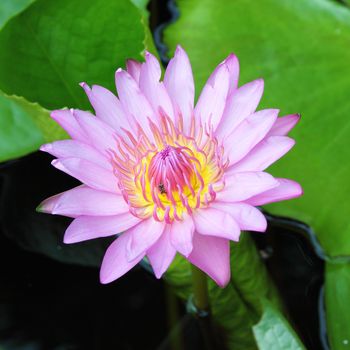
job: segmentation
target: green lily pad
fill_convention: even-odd
[[[196,81],[197,93],[214,67],[231,52],[236,53],[240,60],[241,68],[241,84],[260,77],[265,78],[265,94],[260,108],[269,107],[280,107],[282,115],[297,112],[302,114],[302,120],[292,133],[297,142],[295,148],[285,157],[269,170],[275,176],[291,178],[301,183],[305,192],[303,197],[296,200],[278,203],[267,207],[271,212],[302,220],[314,228],[322,245],[329,255],[350,255],[350,227],[348,217],[350,202],[348,198],[350,190],[350,168],[348,164],[350,141],[350,101],[349,97],[350,79],[350,52],[349,48],[350,36],[350,9],[330,0],[260,0],[252,6],[250,1],[178,0],[180,14],[180,18],[165,31],[165,40],[172,52],[177,44],[181,44],[187,51],[192,63]]]
[[[89,2],[83,12],[79,0],[67,1],[43,0],[39,1],[29,0],[11,1],[7,0],[0,4],[0,27],[6,25],[0,33],[0,85],[6,93],[25,96],[23,98],[0,95],[0,137],[0,161],[16,158],[37,150],[42,143],[64,138],[68,136],[48,115],[48,111],[37,104],[32,105],[24,99],[38,102],[47,108],[61,108],[65,106],[84,108],[91,108],[86,97],[77,83],[85,80],[106,86],[114,91],[114,71],[120,66],[124,66],[126,59],[131,57],[141,59],[141,53],[146,48],[155,51],[149,28],[145,1],[133,3],[129,0],[115,1],[102,1]]]
[[[253,327],[254,336],[258,344],[259,350],[304,350],[305,348],[299,338],[281,314],[269,302],[265,301],[263,302],[264,312],[262,317],[258,324]]]
[[[109,1],[101,0],[82,2],[78,0],[38,0],[23,12],[9,21],[0,33],[0,88],[7,93],[20,95],[31,101],[35,101],[49,109],[60,108],[65,106],[83,108],[90,108],[86,97],[78,83],[82,81],[101,85],[114,90],[114,75],[116,68],[124,66],[126,58],[134,58],[141,59],[140,55],[144,48],[145,31],[142,23],[139,9],[128,0]]]
[[[30,103],[22,97],[14,96],[8,96],[0,91],[0,112],[1,116],[0,139],[0,162],[25,155],[36,150],[45,142],[49,142],[55,139],[66,138],[67,136],[64,130],[49,117],[49,111],[43,108],[36,103]]]
[[[1,29],[5,23],[10,19],[22,11],[32,3],[36,0],[15,0],[17,1],[9,0],[2,0],[1,4],[0,5],[0,27]]]
[[[326,268],[325,299],[326,301],[326,312],[328,331],[328,336],[332,350],[345,350],[350,349],[350,307],[349,303],[350,287],[350,264],[341,264],[327,263]]]

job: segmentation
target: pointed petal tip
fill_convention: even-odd
[[[53,196],[48,198],[47,198],[44,200],[37,206],[36,211],[41,213],[54,214],[55,214],[56,203],[55,198],[57,196]]]
[[[264,224],[262,225],[264,226],[259,227],[259,230],[256,229],[254,232],[266,233],[267,228],[268,224],[267,223],[267,219]]]
[[[109,276],[105,275],[103,269],[102,271],[102,267],[101,266],[100,273],[99,277],[100,283],[105,285],[110,283],[114,281],[113,279],[109,278]]]
[[[239,61],[237,56],[233,53],[230,53],[223,62],[223,63],[228,64],[238,64]]]
[[[215,281],[218,285],[221,288],[225,288],[228,284],[230,280],[230,276],[226,279],[222,280],[218,281],[220,280]]]
[[[292,114],[291,117],[291,118],[295,120],[295,125],[293,127],[300,121],[302,116],[301,115],[300,113],[294,113],[296,114]]]
[[[65,232],[63,239],[63,243],[66,244],[72,244],[84,241],[84,239],[80,239],[79,236],[80,235],[75,234],[75,231],[73,230],[71,230],[71,226],[68,226],[68,227]]]
[[[231,52],[226,59],[226,60],[231,59],[238,59],[236,55],[232,52]]]
[[[59,110],[54,110],[51,112],[50,113],[51,118],[56,119],[57,117],[57,111]]]
[[[268,108],[270,109],[266,109],[265,111],[269,111],[270,113],[275,114],[278,116],[278,115],[280,111],[280,109],[274,108]],[[264,111],[263,109],[262,111]]]
[[[154,270],[154,274],[157,279],[161,279],[165,271],[159,272],[161,271],[155,272]]]
[[[304,190],[302,186],[298,183],[296,182],[297,187],[298,191],[297,192],[296,197],[300,197],[300,196],[304,195]]]
[[[179,43],[176,47],[175,54],[179,54],[183,52],[185,52],[185,51],[181,45]]]
[[[190,255],[193,249],[193,247],[192,240],[187,242],[182,241],[174,241],[174,239],[175,238],[171,237],[171,244],[176,251],[177,251],[186,258]]]
[[[86,82],[80,82],[79,85],[86,91],[90,91],[91,90],[89,86]]]
[[[75,240],[73,236],[72,238],[69,234],[67,237],[67,234],[65,234],[63,239],[63,243],[66,244],[73,244],[79,242],[79,240]]]
[[[145,53],[145,61],[147,62],[142,63],[142,65],[147,64],[152,64],[159,65],[159,61],[155,55],[154,55],[150,52],[146,50]]]
[[[255,80],[250,83],[254,84],[256,89],[260,89],[264,90],[265,82],[263,78],[259,78]]]
[[[59,119],[62,115],[62,113],[70,112],[70,110],[68,109],[59,109],[51,111],[50,116],[55,120]]]
[[[213,279],[217,284],[220,288],[225,288],[229,283],[231,279],[231,271],[230,266],[227,272],[227,273],[221,276],[217,275],[214,279],[213,277],[215,276],[212,276]]]
[[[209,276],[207,273],[207,272],[200,268],[201,272],[202,271],[210,278],[221,288],[225,288],[228,284],[230,281],[231,277],[231,273],[230,268],[228,272],[225,276],[218,276],[220,275],[213,276],[215,275]]]
[[[100,276],[99,280],[101,285],[102,283],[104,285],[110,283],[108,281],[104,279],[105,278]]]
[[[295,120],[299,120],[301,117],[301,113],[293,113],[286,115],[283,117],[293,119]]]
[[[293,190],[292,196],[289,198],[286,199],[291,199],[299,197],[303,195],[304,193],[304,191],[301,185],[297,182],[293,180],[287,179],[277,179],[282,186],[285,181],[286,181],[292,186]]]
[[[123,80],[124,80],[123,83],[121,81],[121,85],[126,83],[127,85],[128,81],[134,81],[134,79],[130,74],[130,73],[125,70],[121,68],[118,68],[115,74],[116,81]],[[142,62],[141,66],[143,64]]]
[[[293,191],[285,198],[281,200],[289,200],[298,198],[304,195],[304,190],[300,184],[298,182],[291,180],[288,179],[289,183],[292,185]]]
[[[63,166],[61,162],[60,163],[59,159],[55,159],[51,161],[51,165],[52,165],[57,168],[59,169],[63,168]]]
[[[39,150],[44,152],[48,152],[48,153],[53,150],[51,149],[53,148],[51,143],[47,143],[49,144],[44,144],[40,146]]]
[[[187,259],[190,255],[192,252],[193,248],[192,244],[190,247],[185,247],[185,246],[180,249],[179,248],[177,245],[177,251],[183,256]]]
[[[37,211],[35,212],[42,213],[46,213],[43,205],[44,201],[42,202],[37,206],[35,210]]]

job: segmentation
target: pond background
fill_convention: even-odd
[[[263,76],[266,83],[265,95],[260,107],[280,106],[284,114],[302,112],[303,117],[293,134],[298,144],[288,156],[271,169],[272,174],[295,179],[303,185],[306,194],[300,199],[270,206],[265,211],[282,217],[269,216],[269,229],[266,235],[252,235],[260,257],[278,288],[286,308],[285,315],[308,349],[348,349],[350,345],[350,226],[348,222],[350,207],[349,125],[350,107],[350,12],[348,0],[262,0],[252,6],[249,0],[181,0],[175,1],[111,0],[19,0],[3,0],[0,6],[0,324],[0,349],[177,349],[202,349],[204,345],[197,320],[186,313],[185,301],[176,298],[169,287],[175,281],[170,278],[167,284],[154,278],[145,265],[139,266],[118,281],[106,286],[98,283],[98,269],[104,249],[108,246],[108,239],[67,246],[62,243],[63,232],[70,220],[36,213],[35,208],[44,198],[72,187],[77,182],[49,166],[52,157],[36,152],[40,144],[65,137],[61,130],[49,120],[47,110],[64,106],[88,108],[87,100],[77,83],[83,80],[113,88],[113,72],[130,57],[140,59],[140,52],[146,48],[159,55],[164,65],[178,43],[184,46],[191,58],[198,92],[214,66],[232,50],[240,57],[242,76],[241,83]],[[239,276],[257,273],[248,268],[232,272]],[[244,305],[249,312],[251,305]]]

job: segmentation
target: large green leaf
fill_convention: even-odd
[[[349,97],[350,77],[350,52],[349,48],[350,36],[350,12],[348,8],[327,0],[260,0],[252,5],[250,0],[225,1],[205,0],[178,0],[180,18],[168,28],[165,34],[165,40],[172,52],[178,42],[187,50],[192,63],[196,81],[197,91],[204,83],[211,70],[230,52],[234,52],[238,55],[241,65],[241,83],[260,77],[265,78],[265,94],[261,107],[280,107],[282,114],[299,112],[303,115],[302,122],[296,128],[292,135],[298,141],[296,147],[270,171],[275,175],[295,179],[301,183],[305,191],[304,196],[297,200],[279,203],[268,207],[269,211],[303,220],[314,228],[322,245],[330,255],[350,254],[350,227],[348,219],[350,204],[348,196],[350,189],[350,168],[348,164],[350,141],[350,101]]]
[[[335,350],[345,350],[350,348],[350,306],[349,302],[350,290],[350,264],[339,264],[327,263],[326,268],[326,277],[325,291],[326,309],[328,332],[331,348]]]
[[[301,341],[285,319],[269,302],[265,301],[264,303],[264,310],[263,315],[259,323],[253,327],[254,335],[258,344],[259,350],[301,350],[305,349]]]
[[[82,2],[78,0],[38,0],[21,14],[10,20],[0,33],[0,87],[7,93],[21,95],[29,100],[38,102],[45,107],[51,109],[65,106],[87,108],[87,100],[78,84],[82,81],[99,84],[114,90],[114,73],[117,67],[124,66],[126,58],[141,58],[140,54],[144,48],[145,33],[139,10],[128,0],[109,1],[99,0]]]
[[[252,326],[257,322],[261,315],[261,306],[260,301],[264,298],[269,298],[277,309],[281,309],[280,303],[276,291],[267,274],[265,267],[262,263],[254,244],[248,234],[244,233],[239,243],[235,243],[231,245],[231,269],[232,273],[230,282],[226,288],[220,289],[211,279],[209,283],[210,301],[214,322],[225,330],[226,341],[229,349],[247,350],[256,349],[256,345],[252,331]],[[170,267],[166,275],[166,280],[173,288],[177,295],[186,300],[191,296],[192,292],[190,264],[183,258],[178,256]]]
[[[3,26],[8,20],[16,15],[22,11],[32,3],[36,0],[2,0],[0,4],[0,28],[4,27]]]
[[[28,100],[37,101],[49,108],[58,108],[66,106],[90,108],[82,90],[78,85],[79,81],[88,80],[92,83],[100,83],[114,90],[114,72],[117,67],[124,65],[125,59],[132,57],[140,59],[144,47],[155,53],[153,41],[149,31],[146,5],[145,1],[133,4],[129,0],[117,1],[102,1],[88,2],[83,10],[81,1],[60,1],[42,0],[31,6],[34,0],[20,0],[15,2],[6,0],[0,6],[0,27],[10,20],[0,34],[0,85],[7,93],[25,96]],[[41,143],[63,138],[67,136],[48,116],[47,112],[38,105],[29,107],[30,111],[23,111],[23,105],[30,106],[25,100],[15,97],[9,100],[1,95],[0,112],[0,161],[18,157],[38,149]],[[21,104],[21,113],[13,106]],[[28,9],[19,15],[28,5]]]
[[[36,150],[39,146],[45,142],[49,142],[55,139],[64,138],[68,136],[49,116],[49,112],[36,103],[30,103],[21,97],[15,96],[8,96],[0,91],[0,162],[24,155]]]

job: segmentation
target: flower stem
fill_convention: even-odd
[[[192,267],[193,300],[192,301],[195,308],[195,313],[202,336],[204,343],[204,350],[213,350],[218,348],[216,345],[216,340],[213,331],[210,312],[210,308],[208,288],[208,282],[206,274],[204,273],[194,265],[191,265]]]
[[[202,271],[192,264],[191,263],[192,269],[192,281],[193,285],[194,303],[200,314],[201,313],[205,313],[209,312],[209,299],[208,288],[207,277]]]

